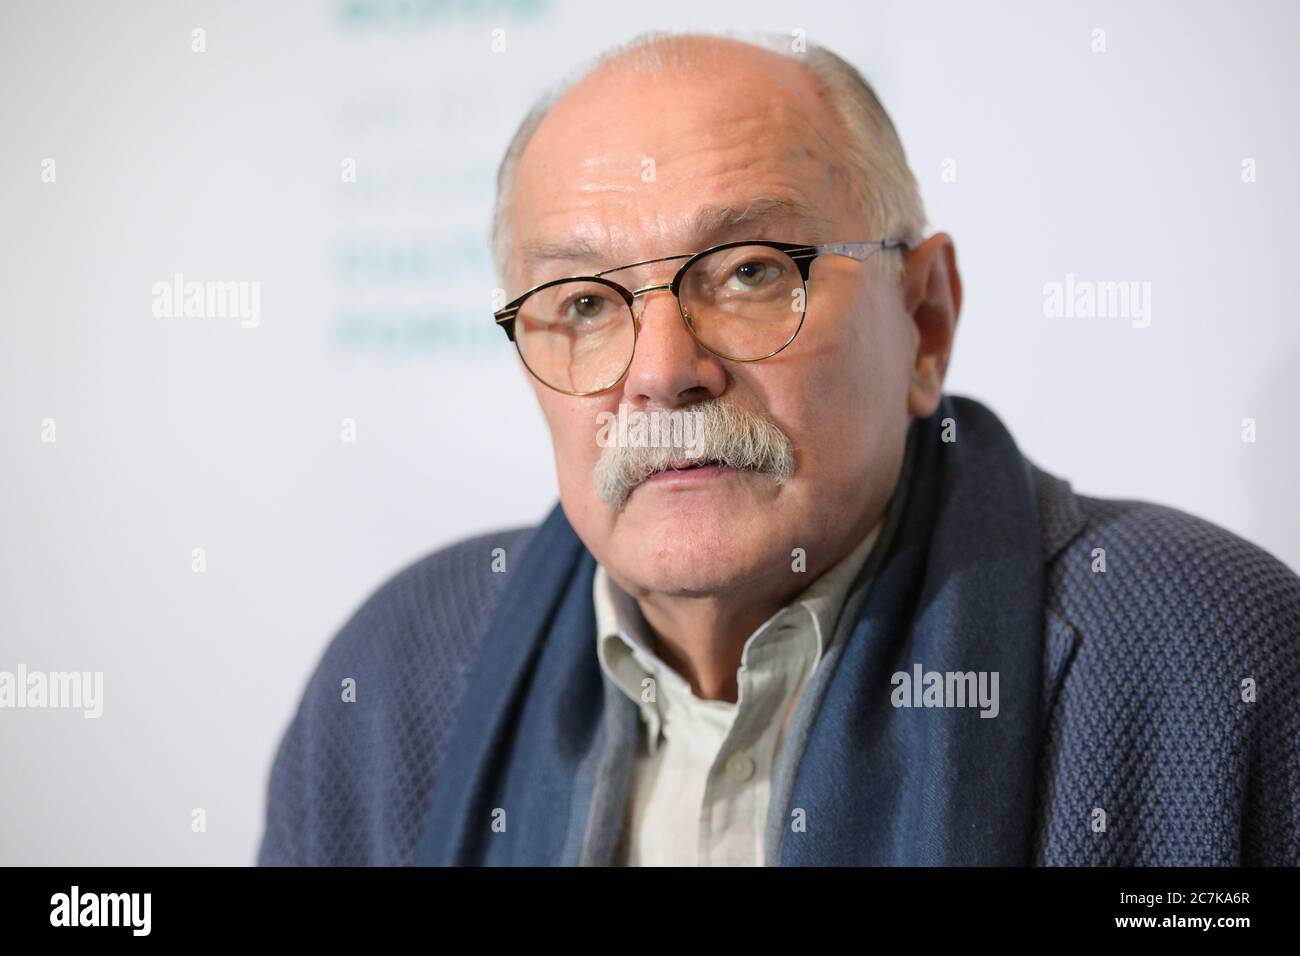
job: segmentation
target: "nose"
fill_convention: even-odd
[[[633,360],[629,368],[624,388],[626,398],[635,403],[670,409],[720,396],[726,387],[727,372],[721,360],[699,344],[687,329],[670,286],[660,285],[638,290],[633,307],[638,333]]]

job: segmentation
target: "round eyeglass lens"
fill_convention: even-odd
[[[520,305],[515,321],[515,339],[521,358],[534,375],[552,388],[572,394],[591,393],[611,387],[622,377],[630,364],[635,343],[635,329],[631,310],[620,294],[606,285],[585,280],[572,280],[550,285],[532,294]]]
[[[798,266],[785,252],[766,246],[748,245],[723,249],[697,260],[683,277],[678,294],[688,323],[701,343],[722,357],[743,361],[753,361],[778,352],[793,340],[801,325],[806,311],[806,288]]]

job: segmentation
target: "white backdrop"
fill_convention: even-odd
[[[550,0],[319,0],[271,4],[251,2],[7,3],[0,7],[0,670],[103,671],[103,717],[67,710],[0,710],[0,863],[250,863],[261,833],[265,782],[274,748],[326,641],[361,600],[391,572],[430,550],[472,533],[539,520],[556,498],[548,438],[504,336],[490,322],[492,278],[486,240],[496,160],[534,95],[592,53],[646,29],[802,30],[863,68],[894,117],[923,188],[932,225],[955,235],[967,296],[949,388],[990,404],[1032,458],[1089,493],[1161,500],[1221,523],[1300,567],[1297,428],[1300,323],[1289,297],[1297,252],[1296,6],[1289,3],[746,3],[558,4]],[[1150,282],[1150,323],[1045,316],[1044,285],[1067,279]],[[189,280],[258,283],[257,325],[236,318],[156,317],[153,285]],[[1243,441],[1243,419],[1255,420],[1256,441]],[[193,832],[193,810],[205,811],[206,831]]]

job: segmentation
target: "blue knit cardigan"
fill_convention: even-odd
[[[809,716],[811,728],[790,762],[777,828],[790,808],[818,807],[811,834],[775,836],[768,864],[1016,863],[1054,865],[1300,865],[1300,579],[1269,554],[1220,528],[1176,510],[1146,503],[1086,498],[1021,457],[992,412],[969,400],[946,396],[939,412],[921,427],[914,485],[876,571],[876,581],[919,579],[916,589],[882,608],[879,582],[843,641],[850,647]],[[597,678],[589,601],[592,561],[557,507],[540,528],[497,532],[442,549],[398,573],[370,598],[334,638],[310,680],[272,764],[260,865],[403,865],[415,863],[607,863],[619,839],[635,722]],[[897,715],[878,704],[881,681],[851,649],[897,639],[879,666],[910,671],[909,642],[926,627],[961,651],[981,639],[1023,691],[987,730],[976,715]],[[1029,503],[1019,522],[1035,541],[1030,559],[978,581],[963,604],[931,582],[955,577],[934,567],[955,555],[977,570],[997,533],[1016,513],[993,497]],[[511,807],[510,838],[490,836],[489,813]],[[934,440],[943,420],[956,422],[958,442]],[[888,635],[863,632],[873,613],[889,620]],[[568,703],[559,707],[549,673],[562,673]],[[1031,633],[1023,652],[1006,652],[1017,628]],[[343,679],[356,680],[357,700],[342,701]],[[499,553],[513,563],[508,574],[493,572]],[[858,681],[872,693],[835,692]],[[989,512],[982,528],[969,517],[983,507]]]

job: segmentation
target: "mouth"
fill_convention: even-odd
[[[673,460],[650,474],[645,480],[649,482],[665,482],[699,480],[737,471],[716,459],[703,458],[695,459],[680,458]]]

